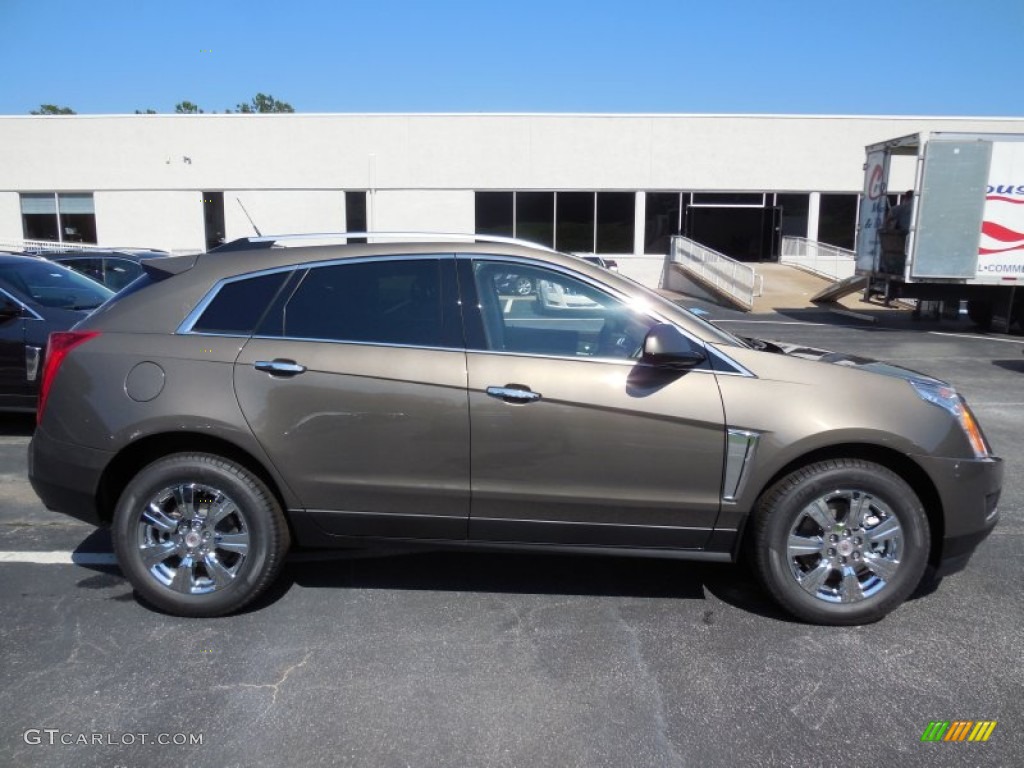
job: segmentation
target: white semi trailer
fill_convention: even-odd
[[[1024,135],[933,132],[915,134],[867,146],[864,194],[859,217],[856,271],[868,278],[868,291],[883,294],[886,299],[907,298],[943,302],[946,311],[953,311],[965,299],[971,319],[980,326],[1008,330],[1014,323],[1024,329]],[[903,193],[903,188],[889,189],[890,174],[900,163],[905,176],[913,175],[913,193],[910,215],[901,228],[891,213],[893,193]]]

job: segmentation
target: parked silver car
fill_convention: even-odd
[[[1003,470],[965,401],[946,383],[896,367],[852,357],[737,338],[616,274],[571,256],[506,241],[413,242],[243,249],[145,262],[146,274],[68,333],[53,334],[29,459],[32,485],[49,508],[111,527],[122,569],[143,599],[164,610],[188,616],[213,616],[240,609],[274,580],[289,546],[363,546],[391,542],[727,561],[749,556],[769,592],[791,613],[810,622],[849,624],[878,620],[912,594],[930,565],[941,574],[960,569],[995,524]],[[527,275],[589,302],[546,315],[535,299],[503,296],[498,287],[508,273]]]

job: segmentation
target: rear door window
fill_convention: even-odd
[[[447,304],[454,306],[457,299],[454,289],[454,261],[451,257],[398,258],[312,267],[283,307],[280,317],[269,317],[260,332],[260,336],[282,336],[298,339],[429,347],[462,347],[461,329]]]

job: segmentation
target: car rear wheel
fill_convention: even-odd
[[[755,569],[769,592],[786,609],[803,620],[818,624],[849,625],[878,621],[909,597],[921,580],[927,564],[930,537],[927,517],[917,496],[905,481],[884,466],[862,460],[842,459],[814,463],[793,472],[768,489],[759,502],[752,522]]]
[[[289,545],[288,529],[277,500],[257,476],[233,461],[209,454],[174,454],[146,466],[132,480],[121,495],[114,516],[112,539],[123,573],[142,598],[154,606],[175,615],[197,617],[216,616],[236,611],[259,595],[276,577]]]

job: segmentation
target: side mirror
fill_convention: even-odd
[[[22,307],[16,302],[6,296],[0,296],[0,321],[5,321],[16,318],[21,316],[22,312]]]
[[[706,359],[706,353],[678,330],[675,326],[659,323],[651,328],[644,340],[642,360],[655,366],[677,369],[689,369],[698,365]]]

